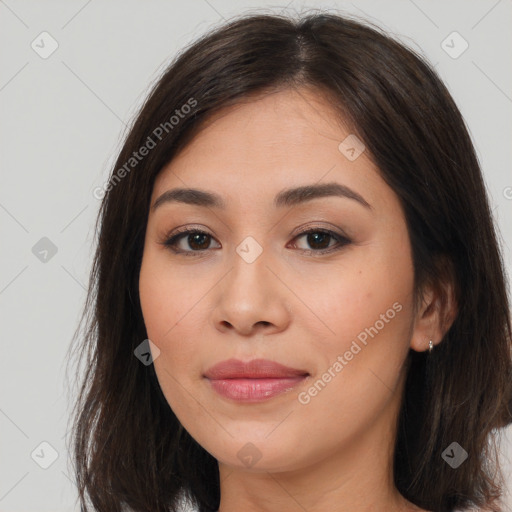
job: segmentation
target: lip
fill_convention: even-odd
[[[220,362],[208,369],[203,375],[211,380],[224,379],[252,379],[275,378],[288,378],[308,375],[308,371],[301,369],[297,369],[285,366],[273,361],[265,359],[256,359],[246,362],[236,359],[231,359]]]
[[[213,366],[204,373],[204,377],[209,381],[213,389],[221,395],[232,400],[247,402],[257,402],[269,399],[292,389],[310,375],[306,370],[288,367],[270,360],[262,359],[256,359],[246,362],[235,359],[229,359]]]

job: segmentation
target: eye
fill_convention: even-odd
[[[186,255],[187,256],[192,255],[197,255],[197,253],[205,251],[209,248],[210,242],[213,238],[211,235],[206,232],[196,229],[187,229],[189,230],[184,230],[166,239],[162,244],[170,248],[173,252]],[[179,247],[180,242],[184,241],[192,250],[183,249],[183,247]]]
[[[317,228],[313,228],[303,232],[296,236],[294,240],[306,237],[306,241],[313,250],[309,249],[301,249],[305,252],[316,255],[320,255],[332,252],[340,249],[351,242],[348,238],[340,234],[334,232],[330,230],[326,230]],[[329,245],[332,240],[338,242],[333,245]]]
[[[161,243],[177,254],[182,254],[186,256],[197,256],[209,249],[213,236],[206,232],[198,229],[187,229],[168,237]],[[351,242],[347,237],[329,230],[315,228],[304,231],[295,237],[294,240],[306,237],[306,241],[313,249],[299,249],[304,252],[315,255],[320,255],[332,252],[340,249]],[[189,249],[183,247],[183,245],[188,245]],[[333,240],[338,243],[331,244]]]

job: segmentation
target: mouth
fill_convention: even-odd
[[[272,361],[263,359],[256,359],[246,363],[235,359],[231,359],[217,364],[205,372],[204,376],[209,382],[213,390],[223,397],[239,402],[260,402],[291,390],[305,380],[310,375],[306,370],[288,367]]]

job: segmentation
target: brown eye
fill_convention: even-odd
[[[306,236],[306,241],[311,249],[306,248],[302,250],[312,253],[317,253],[322,254],[327,252],[331,252],[331,250],[336,250],[352,242],[347,238],[334,232],[327,230],[312,229],[302,233],[295,238],[298,239]],[[330,246],[329,245],[332,239],[338,243]]]
[[[210,234],[199,230],[188,230],[175,235],[164,242],[164,245],[170,248],[177,253],[191,253],[204,251],[208,249],[213,238]],[[179,243],[184,239],[186,244],[191,250],[179,246]]]
[[[332,240],[332,236],[329,234],[321,232],[314,233],[310,233],[306,235],[306,239],[308,243],[312,248],[317,249],[325,249],[329,246],[329,242]]]
[[[186,239],[189,245],[189,247],[194,248],[199,250],[203,250],[208,248],[210,239],[210,235],[203,233],[194,233],[188,235]]]

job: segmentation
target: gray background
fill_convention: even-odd
[[[512,131],[512,0],[450,1],[404,0],[383,1],[289,3],[277,6],[261,1],[193,0],[188,2],[116,0],[45,1],[0,0],[0,118],[1,169],[0,216],[2,231],[0,290],[2,353],[0,360],[0,512],[75,510],[76,490],[65,439],[73,397],[65,378],[66,354],[84,302],[94,240],[94,223],[99,204],[91,191],[105,182],[127,126],[158,74],[179,49],[228,17],[250,10],[254,12],[299,12],[314,7],[355,14],[372,20],[430,59],[453,94],[469,126],[485,176],[502,239],[508,272],[512,265],[512,176],[510,172]],[[506,476],[512,489],[512,428],[502,448]],[[441,44],[454,30],[470,45],[464,53],[454,58],[464,43],[457,36],[448,38],[450,56]],[[51,50],[51,38],[39,35],[46,30],[58,44],[57,51],[43,59],[39,53]]]

